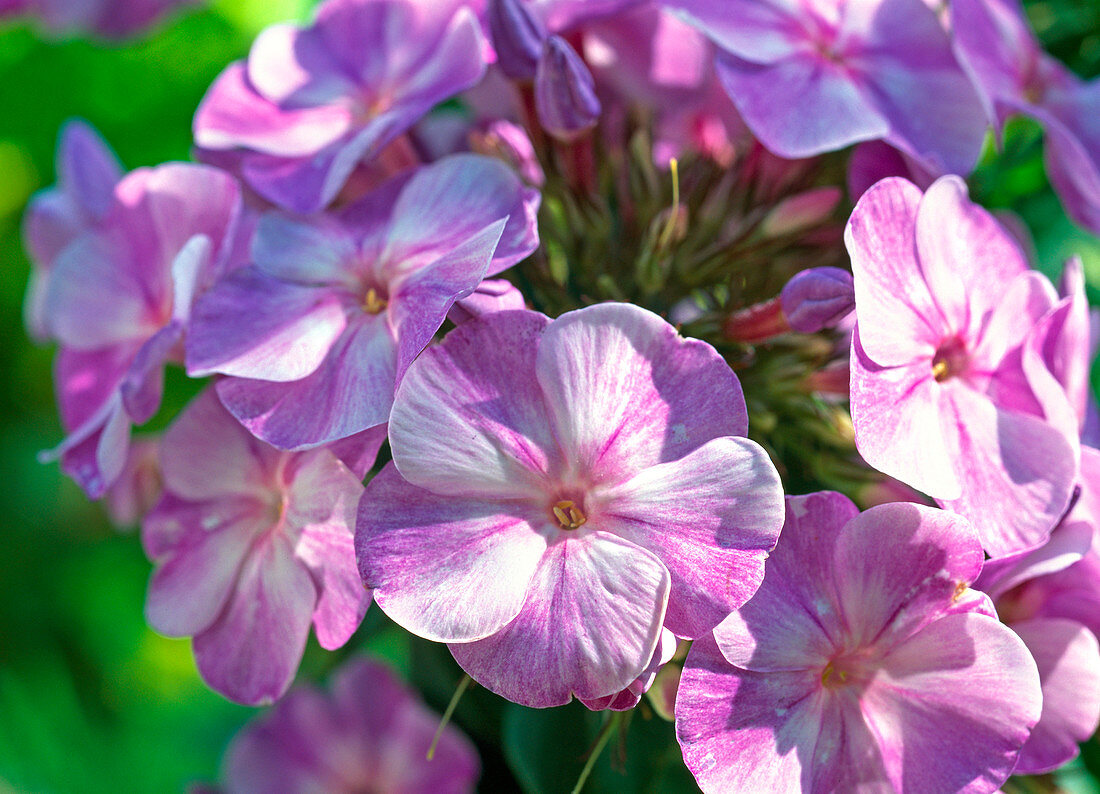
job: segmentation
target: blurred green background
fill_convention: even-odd
[[[160,638],[146,627],[141,613],[149,568],[135,534],[120,534],[109,526],[100,505],[90,504],[54,465],[40,466],[34,456],[63,437],[53,403],[50,373],[53,350],[32,345],[23,332],[21,309],[28,268],[18,233],[22,211],[33,192],[52,184],[56,135],[64,119],[81,116],[98,128],[128,168],[188,158],[191,115],[208,85],[227,63],[245,54],[254,35],[270,22],[307,16],[309,0],[224,0],[177,15],[145,36],[123,44],[47,40],[24,24],[0,29],[0,355],[0,658],[0,792],[156,792],[181,790],[189,781],[213,781],[225,743],[254,710],[233,705],[206,689],[196,675],[188,641]],[[520,781],[528,791],[569,789],[600,719],[577,706],[538,714],[513,706],[477,689],[464,699],[456,718],[480,743],[486,767],[483,791],[509,790]],[[1068,222],[1042,173],[1040,131],[1023,123],[1015,126],[1002,154],[992,153],[972,181],[975,195],[989,206],[1013,209],[1025,218],[1034,235],[1041,268],[1054,277],[1070,253],[1083,255],[1094,304],[1100,301],[1100,242]],[[668,755],[672,728],[659,720],[636,719],[625,760],[613,750],[597,769],[590,790],[689,791],[694,787],[676,757]],[[441,711],[458,679],[458,671],[443,648],[412,640],[373,610],[352,645],[389,658]],[[1048,49],[1086,77],[1100,75],[1100,3],[1061,0],[1030,4],[1029,12]],[[1075,790],[1100,792],[1100,751],[1093,742],[1084,758],[1058,779]],[[170,373],[167,404],[155,426],[171,416],[194,389],[177,373]],[[317,679],[345,653],[326,654],[311,644],[300,675]]]

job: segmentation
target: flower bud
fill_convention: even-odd
[[[784,313],[792,330],[802,333],[814,333],[833,326],[849,314],[854,308],[854,291],[852,275],[847,271],[832,267],[819,267],[805,270],[795,275],[782,290],[780,297]]]
[[[550,36],[544,43],[537,69],[535,84],[535,102],[539,119],[544,129],[551,135],[563,141],[571,141],[595,126],[602,108],[596,95],[593,77],[582,59],[565,40],[558,36]]]
[[[789,197],[773,208],[763,220],[760,229],[764,237],[772,239],[805,231],[825,221],[837,206],[842,196],[841,191],[835,187],[823,187],[814,189]]]
[[[488,23],[493,44],[501,70],[510,78],[520,80],[533,80],[547,34],[542,25],[521,0],[491,0],[487,10]]]

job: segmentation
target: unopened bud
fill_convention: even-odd
[[[805,270],[795,275],[782,290],[780,297],[783,311],[792,330],[802,333],[814,333],[834,326],[852,311],[855,305],[853,278],[849,272],[835,267],[819,267]]]
[[[582,59],[565,40],[558,36],[551,36],[544,41],[535,79],[535,102],[539,120],[545,130],[554,137],[567,142],[573,140],[595,126],[601,111],[601,105],[596,95],[593,77]]]
[[[532,142],[523,128],[507,120],[495,120],[482,130],[475,130],[469,134],[470,147],[472,151],[502,160],[516,171],[523,180],[534,187],[541,187],[545,181],[545,176],[534,149]]]
[[[756,343],[766,341],[791,330],[784,315],[779,297],[773,299],[744,308],[732,314],[724,323],[723,330],[727,338],[744,343]]]
[[[534,79],[547,34],[543,26],[534,16],[522,0],[491,0],[487,10],[488,23],[499,66],[507,77],[519,80],[530,80]]]
[[[787,198],[771,210],[761,223],[760,231],[763,236],[771,239],[794,234],[807,230],[825,221],[835,209],[842,197],[841,189],[834,187],[823,187],[804,192]]]

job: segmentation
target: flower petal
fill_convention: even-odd
[[[647,467],[681,458],[710,440],[722,436],[744,436],[748,430],[745,406],[739,381],[728,365],[708,343],[681,337],[672,326],[654,314],[634,305],[608,303],[570,312],[556,319],[545,331],[537,355],[537,376],[553,416],[559,442],[572,466],[598,482],[609,485],[625,481]]]
[[[540,530],[549,519],[532,506],[435,495],[405,481],[393,465],[388,465],[370,483],[359,504],[355,548],[364,585],[374,590],[377,603],[393,620],[418,636],[445,642],[478,640],[500,630],[519,613],[548,541]]]
[[[302,656],[317,598],[316,588],[307,570],[295,558],[287,540],[282,534],[273,534],[253,548],[243,563],[237,583],[221,615],[208,629],[193,638],[195,660],[202,678],[212,689],[235,701],[249,705],[269,704],[283,695],[291,683]]]
[[[707,633],[754,594],[764,576],[764,558],[775,545],[783,520],[783,494],[779,477],[766,452],[751,440],[724,436],[708,442],[680,460],[646,468],[634,478],[591,500],[599,504],[598,513],[589,517],[593,526],[609,531],[654,553],[671,572],[671,588],[665,625],[679,636],[693,639]]]
[[[623,690],[647,667],[659,639],[670,585],[669,574],[654,554],[606,533],[594,532],[577,538],[567,537],[546,548],[532,579],[521,613],[499,631],[480,641],[450,644],[451,653],[471,677],[494,692],[522,705],[538,708],[566,704],[573,695],[588,700]]]

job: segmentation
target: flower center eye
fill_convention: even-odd
[[[969,365],[969,357],[963,342],[956,337],[948,340],[941,344],[937,350],[932,362],[932,372],[934,379],[938,382],[943,382],[951,378],[965,373]]]
[[[576,529],[586,523],[587,519],[583,512],[575,504],[572,500],[562,500],[555,503],[551,509],[553,514],[563,529]]]
[[[387,308],[387,301],[386,296],[373,287],[367,290],[362,303],[362,307],[365,312],[372,315],[377,315]]]

